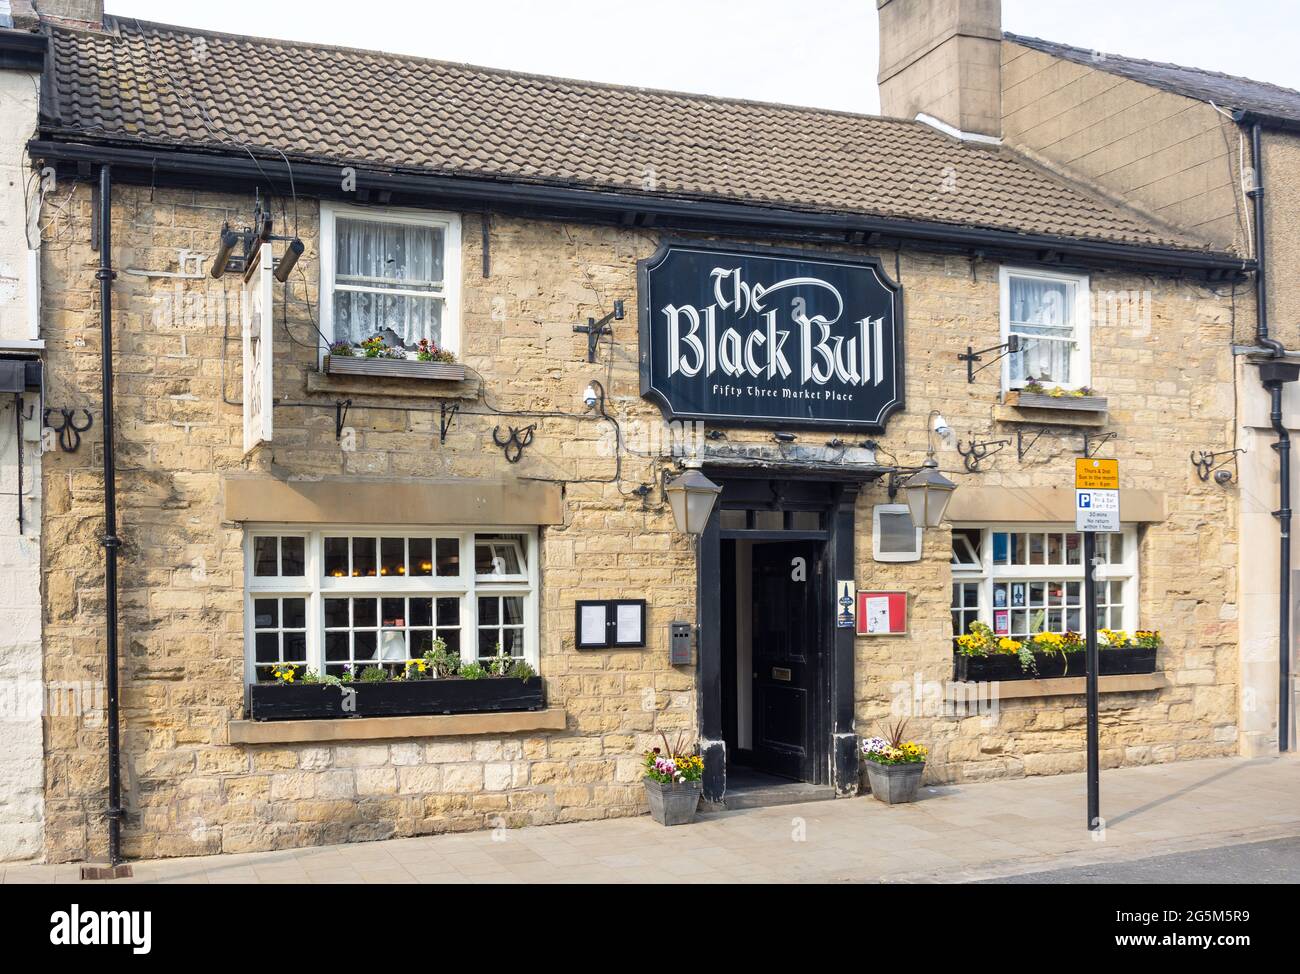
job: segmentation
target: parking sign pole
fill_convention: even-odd
[[[1121,531],[1118,460],[1086,457],[1075,461],[1076,528],[1083,536],[1086,696],[1087,824],[1089,831],[1099,831],[1102,827],[1099,796],[1099,657],[1097,641],[1096,554],[1096,536],[1097,532],[1114,533]]]
[[[1086,629],[1086,648],[1085,655],[1087,728],[1086,732],[1087,774],[1087,828],[1094,831],[1100,828],[1099,787],[1099,739],[1098,714],[1099,659],[1097,641],[1096,595],[1094,572],[1095,552],[1095,531],[1086,531],[1083,535],[1084,585]]]

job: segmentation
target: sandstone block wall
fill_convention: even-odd
[[[620,322],[596,365],[586,363],[586,338],[570,329],[623,297],[634,308],[636,260],[653,254],[659,237],[646,232],[492,217],[490,277],[483,276],[476,214],[464,235],[463,357],[484,397],[466,403],[439,445],[437,398],[407,398],[400,382],[357,384],[316,375],[316,207],[300,200],[298,230],[308,250],[287,287],[276,289],[275,442],[244,459],[241,442],[239,331],[233,281],[172,281],[125,271],[175,271],[178,248],[211,253],[221,221],[244,222],[251,199],[119,185],[114,198],[115,294],[123,668],[128,855],[181,855],[633,814],[643,810],[638,755],[661,733],[695,729],[694,668],[668,664],[667,622],[694,615],[694,557],[665,507],[630,494],[636,484],[656,482],[658,411],[639,398],[635,321]],[[243,709],[242,528],[220,520],[221,474],[247,467],[293,476],[542,477],[565,481],[565,524],[541,531],[541,666],[551,704],[568,711],[566,730],[547,734],[328,745],[232,746],[226,724]],[[1151,325],[1094,326],[1094,384],[1108,394],[1127,485],[1167,491],[1171,517],[1149,528],[1143,551],[1143,622],[1167,632],[1166,670],[1176,687],[1115,702],[1102,735],[1109,763],[1231,752],[1235,717],[1235,524],[1231,494],[1197,481],[1186,456],[1191,448],[1222,447],[1232,423],[1232,372],[1223,351],[1231,326],[1231,295],[1196,284],[1110,273],[1093,277],[1093,288],[1150,292]],[[969,387],[956,352],[997,342],[997,265],[891,251],[884,262],[907,289],[908,406],[880,442],[903,465],[920,462],[927,409],[939,407],[962,438],[1009,431],[994,418],[998,383],[991,370]],[[102,679],[101,425],[76,453],[48,455],[43,473],[46,679]],[[951,669],[946,530],[928,532],[926,560],[915,565],[881,566],[870,560],[870,505],[885,499],[877,487],[859,501],[859,585],[905,584],[913,594],[912,634],[903,640],[859,642],[859,715],[863,730],[888,709],[898,680],[945,678]],[[98,410],[98,317],[88,191],[82,185],[67,205],[44,256],[45,318],[53,400]],[[1080,701],[1028,701],[1007,710],[1006,724],[976,731],[963,722],[923,716],[914,729],[936,748],[930,774],[941,780],[1065,770],[1081,750]],[[46,854],[57,861],[102,854],[105,763],[102,725],[52,715],[46,719]],[[573,647],[574,599],[643,596],[650,602],[646,651],[579,653]],[[966,475],[951,450],[940,456],[943,470],[961,484],[1056,484],[1068,475],[1072,438],[1059,438],[1021,465],[1008,450],[982,475]],[[581,414],[580,392],[592,378],[604,382],[627,441],[617,482],[611,423]],[[495,424],[537,423],[534,443],[513,467],[491,443]],[[355,449],[344,451],[335,436],[334,400],[352,394]],[[492,408],[570,414],[507,420]],[[402,411],[365,410],[360,399],[378,394]],[[731,442],[764,441],[764,433],[730,430]]]

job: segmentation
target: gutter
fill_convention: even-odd
[[[0,28],[0,69],[18,70],[39,73],[44,71],[48,39],[45,35],[24,30]]]
[[[71,167],[84,179],[94,164],[111,163],[118,181],[148,185],[166,184],[209,190],[230,189],[240,192],[275,179],[280,185],[276,192],[293,185],[302,195],[385,204],[491,207],[551,218],[618,223],[635,227],[658,226],[700,231],[750,233],[785,237],[802,236],[873,246],[884,240],[942,244],[949,248],[1004,253],[1042,263],[1076,261],[1092,265],[1139,267],[1173,273],[1194,272],[1212,279],[1241,279],[1255,263],[1226,253],[1081,239],[1049,234],[1031,234],[930,221],[904,220],[849,213],[803,211],[704,199],[691,199],[555,186],[491,178],[410,173],[355,167],[356,191],[345,192],[341,189],[343,164],[331,165],[189,151],[56,141],[46,137],[27,143],[30,157]]]

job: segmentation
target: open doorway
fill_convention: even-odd
[[[705,800],[735,807],[805,801],[857,793],[859,773],[855,730],[854,630],[839,623],[835,598],[836,587],[855,578],[854,533],[858,480],[825,476],[778,478],[732,468],[714,471],[723,490],[697,546],[698,669],[697,686]]]
[[[827,754],[821,743],[826,734],[825,652],[822,628],[831,602],[823,571],[825,541],[801,538],[789,540],[722,540],[722,694],[728,794],[751,788],[769,788],[793,782],[824,784],[828,781]]]

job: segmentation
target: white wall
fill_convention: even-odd
[[[20,535],[17,519],[18,448],[13,396],[0,396],[0,861],[39,856],[42,847],[43,771],[40,558],[40,401],[35,389],[24,400],[24,412],[31,411],[32,421],[25,423],[23,450],[23,499],[24,529]],[[38,266],[26,242],[24,197],[29,175],[24,144],[32,135],[37,116],[36,76],[26,72],[0,71],[0,351],[35,351],[31,304],[37,293],[35,276]]]
[[[35,262],[27,244],[27,195],[31,170],[27,162],[25,146],[34,133],[38,104],[36,76],[28,72],[0,70],[0,343],[24,342],[36,337],[32,330],[32,307],[38,288]]]
[[[1248,756],[1276,753],[1278,746],[1279,667],[1278,663],[1279,523],[1272,513],[1280,507],[1277,453],[1271,448],[1277,438],[1269,419],[1270,397],[1259,381],[1257,368],[1238,355],[1238,446],[1247,451],[1239,457],[1239,481],[1234,488],[1239,494],[1241,526],[1239,546],[1240,744],[1242,753]],[[1284,422],[1292,437],[1292,569],[1300,569],[1294,537],[1300,529],[1300,382],[1284,386],[1283,407]],[[1295,648],[1300,630],[1300,621],[1293,609],[1291,624],[1292,672],[1295,687],[1297,663]],[[1298,701],[1293,693],[1293,715]]]

